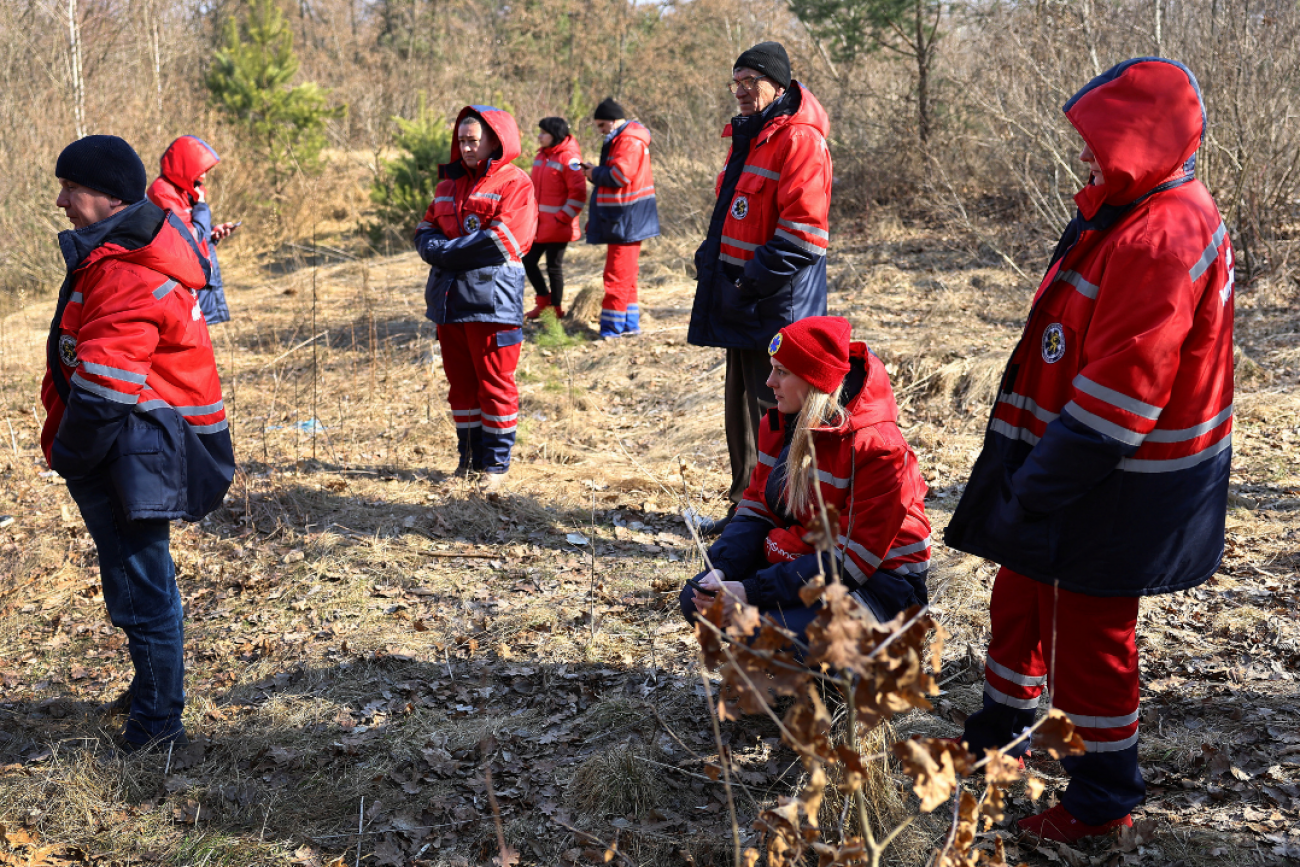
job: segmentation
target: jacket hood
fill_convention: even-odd
[[[212,147],[198,137],[187,135],[178,138],[169,146],[160,159],[161,175],[165,178],[188,192],[193,191],[195,183],[202,174],[209,170],[219,162],[220,158]]]
[[[115,259],[154,270],[194,290],[202,289],[209,281],[185,228],[177,217],[145,199],[98,223],[79,229],[60,232],[59,240],[69,273],[104,259]]]
[[[1105,182],[1099,185],[1089,184],[1074,197],[1084,219],[1092,219],[1103,205],[1123,206],[1131,204],[1161,184],[1194,173],[1195,154],[1203,138],[1206,125],[1204,105],[1196,78],[1183,64],[1161,58],[1147,57],[1124,61],[1092,80],[1064,105],[1063,112],[1095,154]]]
[[[829,116],[821,104],[809,90],[798,81],[792,81],[790,87],[780,102],[788,105],[777,104],[777,114],[766,121],[761,132],[757,133],[756,137],[762,140],[786,124],[796,123],[811,126],[824,138],[829,135]],[[725,126],[722,134],[724,138],[733,136],[733,121]]]
[[[521,137],[515,120],[509,113],[496,107],[479,105],[468,105],[460,111],[453,126],[454,133],[466,118],[473,116],[481,119],[492,131],[500,143],[501,151],[500,156],[495,155],[488,160],[484,176],[492,175],[521,155]],[[449,162],[439,167],[439,177],[457,177],[469,171],[463,164],[459,148],[454,138]]]

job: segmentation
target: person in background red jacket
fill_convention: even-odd
[[[47,343],[47,369],[41,395],[48,415],[41,440],[49,465],[63,477],[96,546],[104,598],[111,623],[124,630],[135,674],[127,695],[114,703],[128,712],[120,744],[128,752],[150,746],[188,743],[181,718],[184,706],[183,611],[169,548],[170,520],[198,520],[220,505],[233,476],[234,460],[214,354],[195,294],[208,280],[188,228],[145,198],[146,171],[136,152],[120,137],[99,135],[75,141],[61,152],[55,169],[61,187],[57,202],[75,228],[58,236],[67,267]]]
[[[593,186],[586,230],[586,243],[608,245],[603,280],[605,292],[602,302],[599,338],[633,337],[640,334],[638,294],[639,255],[642,241],[659,235],[660,230],[650,154],[651,134],[638,120],[628,119],[622,106],[610,97],[598,104],[593,116],[597,127],[604,138],[599,165],[583,163],[584,174]]]
[[[199,252],[210,264],[208,284],[199,291],[200,307],[209,326],[229,321],[230,317],[224,291],[224,285],[216,255],[216,245],[238,229],[238,223],[230,222],[213,225],[211,212],[206,201],[206,174],[221,160],[214,149],[201,139],[187,134],[178,138],[169,146],[160,159],[161,175],[149,186],[147,195],[154,204],[177,215],[189,229],[197,244]]]
[[[850,342],[850,323],[841,317],[808,317],[785,327],[771,339],[769,384],[776,398],[776,407],[767,414],[759,435],[759,459],[737,512],[708,552],[713,569],[695,579],[703,591],[687,586],[680,595],[681,608],[688,621],[720,591],[728,596],[730,613],[736,603],[749,603],[801,637],[818,609],[806,607],[798,590],[815,575],[836,573],[857,598],[881,623],[928,599],[926,580],[930,558],[930,526],[924,510],[926,487],[914,455],[897,426],[897,407],[885,367],[862,342]],[[820,557],[803,537],[820,509],[819,497],[840,516],[838,541],[833,551]],[[817,473],[813,476],[811,458],[815,451]]]
[[[527,275],[536,292],[534,309],[525,314],[526,319],[537,319],[547,307],[553,308],[558,319],[563,317],[563,257],[568,243],[579,238],[578,215],[584,206],[586,189],[579,144],[571,135],[567,122],[561,117],[547,117],[539,121],[539,149],[534,160],[531,176],[539,211],[537,235],[532,248],[523,260]],[[545,253],[550,284],[549,290],[538,264]]]
[[[1212,577],[1223,557],[1233,424],[1233,251],[1211,192],[1194,176],[1195,158],[1206,130],[1205,108],[1194,75],[1183,65],[1156,57],[1125,61],[1093,79],[1063,106],[1065,115],[1082,137],[1087,182],[1075,196],[1078,211],[1058,244],[1000,385],[981,452],[944,537],[948,546],[1000,564],[992,589],[983,708],[966,719],[962,738],[975,754],[1010,743],[1032,725],[1045,686],[1055,707],[1072,718],[1087,752],[1061,759],[1070,781],[1056,806],[1019,821],[1020,829],[1066,844],[1128,826],[1146,791],[1139,764],[1140,672],[1136,634],[1140,597],[1195,587]]]
[[[449,386],[448,398],[458,437],[458,472],[482,472],[485,487],[490,491],[501,485],[508,471],[516,435],[519,404],[515,376],[522,340],[525,272],[521,261],[532,245],[537,225],[537,210],[530,178],[510,162],[521,152],[519,131],[513,117],[505,110],[482,105],[464,107],[456,120],[456,139],[449,163],[440,166],[435,195],[414,237],[416,250],[431,267],[426,287],[427,316],[435,323]]]

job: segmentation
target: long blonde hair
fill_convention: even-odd
[[[814,430],[820,428],[838,429],[846,423],[848,416],[840,402],[843,385],[842,381],[833,393],[827,393],[812,386],[794,423],[795,427],[786,461],[785,498],[786,505],[792,516],[797,520],[809,511],[814,502],[810,480],[812,460]]]

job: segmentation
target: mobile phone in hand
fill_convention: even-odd
[[[718,592],[712,589],[706,588],[701,584],[697,578],[688,579],[687,584],[698,593],[708,596],[715,596]]]

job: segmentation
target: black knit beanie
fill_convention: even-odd
[[[758,71],[772,80],[783,89],[789,88],[792,79],[789,59],[786,50],[780,42],[762,42],[743,52],[733,65],[733,69],[748,68]]]
[[[541,130],[551,135],[553,139],[553,144],[558,144],[570,135],[570,130],[568,125],[564,118],[560,117],[547,117],[540,120],[538,125]]]
[[[626,113],[623,107],[611,97],[607,98],[598,105],[593,116],[595,120],[620,120],[626,118]]]
[[[118,199],[127,204],[133,204],[145,198],[147,176],[143,162],[134,149],[122,138],[110,135],[90,135],[69,144],[57,158],[55,173],[56,177],[68,180]]]

